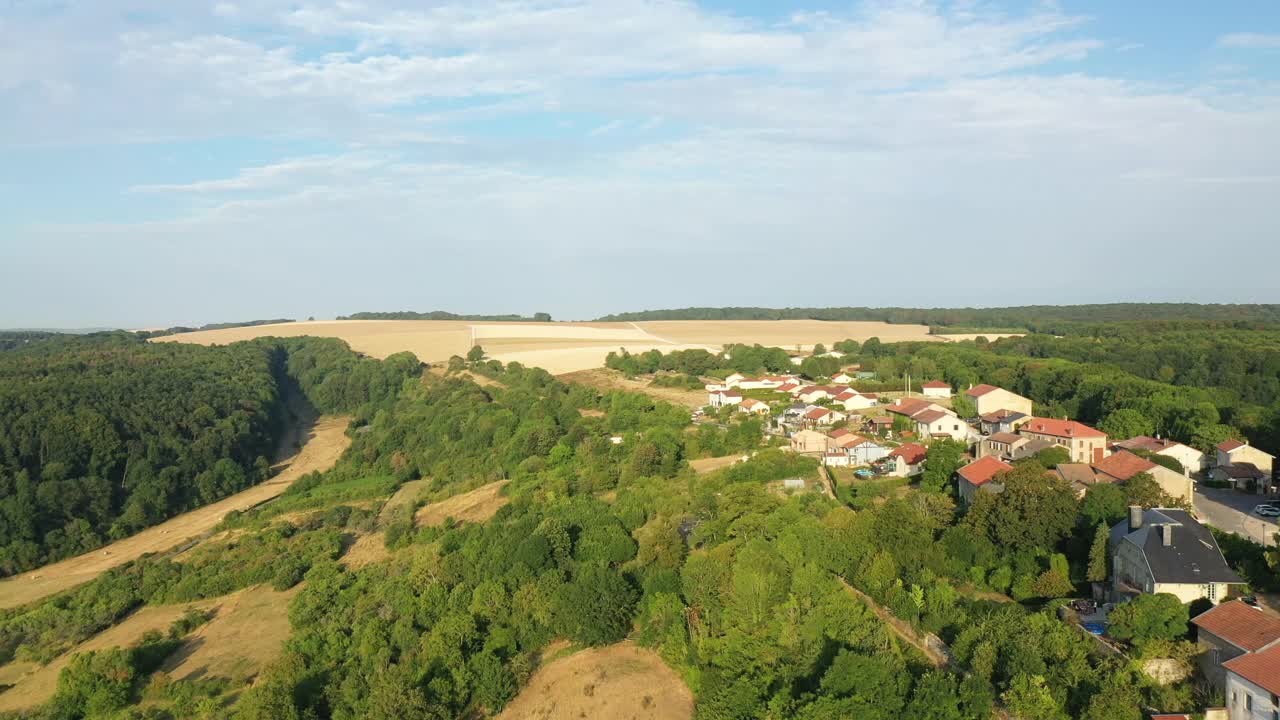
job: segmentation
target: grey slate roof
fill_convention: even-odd
[[[1154,581],[1160,583],[1191,584],[1218,583],[1241,583],[1245,582],[1227,565],[1212,533],[1183,510],[1164,508],[1144,510],[1142,527],[1130,533],[1127,519],[1114,526],[1109,534],[1114,547],[1121,542],[1131,542],[1140,548],[1152,572]],[[1173,525],[1172,545],[1164,547],[1158,526]]]

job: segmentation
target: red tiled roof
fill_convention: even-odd
[[[853,435],[852,431],[844,428],[840,428],[832,431],[828,435],[833,438],[838,439],[846,435]]]
[[[902,399],[886,408],[887,411],[911,417],[929,408],[934,403],[925,400],[912,398],[910,399]]]
[[[1234,439],[1230,439],[1221,443],[1216,446],[1217,449],[1228,453],[1245,446],[1246,444]]]
[[[1106,437],[1105,433],[1078,422],[1070,420],[1061,420],[1050,418],[1041,418],[1035,417],[1021,427],[1021,431],[1067,438],[1092,437]]]
[[[927,448],[922,445],[915,443],[907,443],[896,448],[888,454],[892,456],[902,457],[905,462],[909,464],[916,464],[925,459],[927,452]]]
[[[926,410],[913,415],[912,418],[918,422],[929,424],[946,417],[950,414],[939,410]]]
[[[876,393],[859,393],[864,397],[877,400],[879,399],[879,395]]]
[[[991,441],[1010,445],[1017,442],[1023,438],[1017,434],[1005,432],[1000,432],[990,435],[987,439]]]
[[[1007,464],[992,456],[987,456],[961,468],[957,471],[960,476],[973,485],[980,486],[992,480],[997,474],[1013,470],[1012,466]]]
[[[1132,438],[1114,443],[1114,446],[1130,450],[1140,449],[1155,453],[1171,448],[1181,446],[1182,443],[1166,439],[1159,439],[1146,436],[1137,436]]]
[[[998,389],[998,387],[986,384],[981,384],[971,388],[965,392],[965,395],[972,397],[980,397]]]
[[[718,392],[719,394],[726,397],[742,397],[741,393],[737,391],[733,390],[723,390]]]
[[[1280,618],[1236,600],[1219,605],[1193,618],[1191,622],[1200,628],[1206,630],[1248,652],[1255,652],[1280,639]]]
[[[761,401],[749,398],[742,401],[741,407],[749,409],[758,405],[764,404]]]
[[[1156,467],[1156,464],[1133,453],[1126,450],[1122,450],[1093,464],[1093,469],[1122,481],[1127,481],[1139,473],[1147,472]]]
[[[948,383],[940,381],[930,381],[922,385],[922,388],[939,389],[950,389],[951,386]]]
[[[1273,694],[1280,695],[1280,645],[1261,652],[1242,655],[1222,664],[1223,667]]]
[[[817,420],[831,414],[831,410],[824,408],[816,408],[806,413],[804,417],[808,419]]]
[[[892,424],[893,420],[891,417],[885,416],[876,416],[871,418],[871,422],[874,424]]]

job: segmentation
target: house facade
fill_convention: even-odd
[[[831,439],[825,434],[812,430],[805,429],[792,434],[789,440],[791,451],[803,454],[825,454],[831,450]]]
[[[981,488],[991,492],[1003,492],[1003,485],[995,481],[999,474],[1013,470],[1012,466],[994,457],[987,456],[962,467],[956,472],[958,493],[962,501],[966,504],[972,504],[976,498],[978,492]]]
[[[983,384],[972,387],[964,393],[974,404],[979,415],[983,415],[1001,410],[1033,415],[1032,403],[1030,399],[996,386]]]
[[[1107,434],[1076,421],[1034,417],[1020,427],[1019,434],[1034,439],[1041,439],[1067,449],[1073,462],[1094,463],[1101,461],[1107,454]]]
[[[911,417],[916,422],[916,430],[919,437],[924,440],[945,439],[950,439],[962,442],[967,442],[969,427],[958,417],[949,411],[937,410],[925,410]]]
[[[889,452],[888,456],[892,463],[889,474],[896,477],[908,477],[917,475],[923,472],[923,466],[927,456],[927,448],[917,443],[905,443]]]
[[[1241,656],[1224,663],[1223,667],[1226,672],[1225,693],[1230,720],[1274,720],[1280,716],[1280,647],[1272,647],[1266,650]]]
[[[771,413],[771,409],[767,403],[751,398],[744,398],[739,405],[739,411],[762,416],[766,416]]]
[[[1191,623],[1195,626],[1198,650],[1197,661],[1203,674],[1214,686],[1224,687],[1227,672],[1222,666],[1238,657],[1251,653],[1261,652],[1280,645],[1280,618],[1236,599],[1218,605],[1192,618]]]
[[[1194,492],[1194,484],[1190,477],[1182,474],[1122,449],[1093,464],[1093,470],[1107,482],[1127,482],[1140,473],[1148,473],[1165,493],[1175,499],[1191,502]]]
[[[1196,472],[1206,469],[1208,457],[1202,452],[1196,449],[1175,441],[1147,436],[1136,436],[1136,437],[1114,443],[1113,449],[1141,450],[1175,459],[1189,472]]]
[[[952,389],[949,384],[941,381],[931,381],[922,384],[922,394],[927,398],[938,398],[945,399],[952,397]]]
[[[1215,466],[1220,466],[1247,463],[1269,474],[1272,471],[1275,457],[1238,440],[1228,440],[1216,446]]]
[[[735,390],[720,390],[710,392],[708,404],[715,408],[719,408],[728,405],[739,405],[744,399],[742,394]]]
[[[1204,598],[1216,604],[1226,598],[1229,585],[1243,583],[1242,579],[1228,566],[1213,535],[1187,512],[1179,509],[1165,508],[1144,509],[1135,506],[1129,508],[1128,519],[1110,528],[1110,546],[1112,557],[1112,596],[1118,602],[1142,593],[1150,594],[1167,593],[1175,595],[1183,604]]]

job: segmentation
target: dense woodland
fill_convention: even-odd
[[[419,372],[413,356],[396,356],[383,363],[359,358],[340,341],[312,339],[268,340],[211,348],[177,344],[150,344],[133,334],[111,333],[86,336],[56,336],[0,353],[0,573],[10,574],[92,549],[188,510],[217,500],[265,479],[287,418],[286,395],[295,387],[324,412],[345,411],[395,395],[406,376]]]
[[[159,331],[138,333],[144,337],[154,337],[185,333],[257,326],[289,323],[296,322],[292,319],[280,318],[237,322],[211,323],[196,327],[182,326],[175,326]]]
[[[332,471],[300,481],[281,502],[230,520],[243,533],[238,540],[210,544],[185,562],[147,558],[56,599],[0,615],[0,649],[17,658],[47,659],[138,606],[213,596],[263,581],[281,589],[305,582],[288,611],[295,632],[281,657],[246,691],[218,678],[176,682],[147,674],[167,646],[155,643],[79,657],[40,717],[409,719],[470,717],[502,708],[530,678],[543,646],[561,637],[581,646],[609,644],[628,637],[658,652],[694,689],[698,718],[908,718],[986,720],[998,706],[1018,718],[1140,720],[1144,709],[1190,710],[1204,703],[1191,683],[1156,686],[1123,658],[1100,656],[1094,642],[1054,616],[1055,598],[1073,595],[1096,572],[1098,528],[1119,520],[1131,498],[1106,485],[1079,502],[1068,486],[1043,480],[1043,468],[1027,464],[1006,478],[1006,493],[987,496],[967,514],[957,513],[948,482],[924,482],[900,496],[856,509],[817,493],[784,494],[775,488],[783,477],[815,477],[813,461],[774,450],[712,475],[694,476],[685,465],[693,444],[687,412],[641,395],[563,384],[540,370],[477,361],[470,368],[499,382],[484,388],[459,378],[404,384],[396,394],[358,408],[352,448]],[[431,478],[431,497],[441,498],[503,478],[512,502],[486,523],[415,529],[410,510],[387,526],[376,526],[372,512],[344,504],[419,477]],[[1135,658],[1186,651],[1187,608],[1156,601],[1120,618]],[[919,633],[935,633],[951,647],[952,664],[938,668],[876,616],[872,601]],[[354,535],[382,529],[392,558],[354,571],[334,561]],[[304,507],[315,513],[286,523],[278,518]]]
[[[967,330],[999,329],[1017,332],[1026,330],[1056,334],[1072,331],[1082,324],[1159,321],[1164,322],[1209,321],[1246,328],[1280,326],[1280,305],[1212,305],[1173,303],[1118,303],[1092,305],[1030,306],[999,308],[879,308],[857,307],[825,308],[761,308],[757,307],[693,308],[632,312],[603,316],[599,321],[702,320],[783,320],[806,319],[832,321],[881,321],[896,324],[922,324],[937,328],[943,332],[963,332]]]

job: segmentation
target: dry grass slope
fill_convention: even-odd
[[[423,526],[434,526],[443,524],[450,517],[459,522],[471,522],[482,523],[493,517],[495,513],[509,502],[508,498],[499,494],[509,481],[501,480],[441,501],[429,504],[419,509],[415,516],[417,524]]]
[[[198,629],[161,669],[176,680],[222,677],[234,679],[247,679],[256,675],[259,670],[278,656],[291,631],[288,619],[288,602],[302,589],[301,585],[284,592],[276,592],[265,584],[237,592],[225,597],[212,620]]]
[[[608,718],[616,720],[688,720],[692,718],[694,706],[692,693],[676,673],[666,666],[656,654],[626,642],[612,646],[585,650],[551,661],[535,673],[524,690],[497,716],[497,720],[579,720],[583,718]]]

